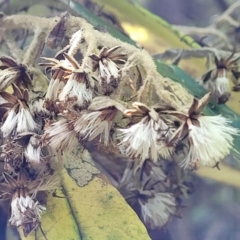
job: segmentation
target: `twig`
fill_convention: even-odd
[[[23,57],[23,51],[18,47],[16,43],[10,35],[8,34],[9,35],[4,35],[3,38],[8,47],[13,58],[15,58],[17,62],[21,62]]]
[[[40,55],[43,49],[46,36],[47,36],[45,31],[43,30],[45,29],[37,29],[35,32],[33,39],[29,47],[28,47],[26,52],[23,58],[23,63],[27,66],[29,66],[34,65],[35,61]]]
[[[228,15],[223,15],[219,16],[215,21],[214,24],[216,28],[219,28],[220,27],[222,22],[227,22],[229,25],[234,27],[235,28],[239,27],[239,23],[230,16]]]
[[[224,13],[217,18],[216,19],[213,24],[204,28],[196,27],[179,26],[175,26],[176,28],[185,33],[191,35],[195,35],[199,37],[210,36],[212,36],[216,38],[214,42],[212,42],[212,46],[223,49],[235,50],[237,47],[235,46],[239,44],[237,40],[235,39],[229,38],[229,35],[223,31],[222,33],[221,29],[224,22],[227,26],[234,29],[234,31],[240,27],[240,23],[236,20],[234,19],[233,14],[235,12],[240,8],[240,1],[237,1],[231,5]]]
[[[194,49],[170,49],[160,54],[154,55],[154,58],[162,60],[162,61],[171,60],[179,56],[179,53],[182,52],[181,55],[181,59],[198,58],[206,58],[210,55],[211,56],[216,56],[220,58],[226,58],[230,56],[232,52],[229,51],[219,50],[215,48],[211,48],[205,47],[204,48]],[[239,53],[236,53],[236,57],[240,55]]]
[[[186,34],[191,35],[195,35],[200,37],[207,36],[211,36],[211,35],[221,39],[225,44],[228,49],[233,49],[233,46],[229,43],[228,38],[226,35],[219,30],[214,28],[215,27],[211,26],[204,28],[193,27],[183,26],[179,26],[175,25],[175,27]]]
[[[231,5],[230,6],[222,15],[223,16],[229,15],[230,16],[235,11],[239,8],[240,8],[240,1],[237,1],[235,2]]]

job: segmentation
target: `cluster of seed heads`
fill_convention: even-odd
[[[11,200],[11,216],[9,220],[10,225],[23,228],[25,236],[40,226],[40,217],[45,208],[38,202],[38,192],[54,189],[57,185],[56,174],[60,169],[56,167],[51,153],[63,154],[81,144],[88,149],[97,167],[108,176],[111,182],[122,194],[130,205],[137,211],[140,218],[146,226],[153,229],[165,226],[174,215],[178,215],[182,197],[190,192],[183,176],[190,170],[194,170],[201,166],[213,167],[229,153],[233,144],[233,135],[238,134],[237,130],[230,126],[230,121],[221,116],[203,116],[202,111],[210,99],[211,92],[199,99],[192,98],[188,104],[180,106],[170,101],[173,93],[166,93],[166,89],[161,88],[161,76],[157,73],[154,65],[148,53],[113,38],[108,34],[99,32],[80,19],[64,14],[53,27],[46,41],[50,47],[60,44],[69,22],[82,23],[69,40],[69,44],[53,58],[42,57],[37,59],[48,84],[46,91],[41,93],[35,93],[30,67],[7,56],[0,57],[0,108],[1,132],[4,140],[1,149],[4,166],[3,178],[0,184],[0,198]]]

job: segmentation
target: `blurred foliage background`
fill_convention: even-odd
[[[210,24],[215,17],[220,14],[228,8],[231,4],[235,2],[235,0],[219,0],[207,1],[195,0],[191,1],[183,0],[170,0],[172,1],[164,0],[159,1],[153,0],[132,0],[135,2],[143,6],[148,9],[153,13],[160,16],[171,24],[177,25],[181,25],[194,26],[204,27]]]

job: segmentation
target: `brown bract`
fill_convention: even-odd
[[[15,173],[20,170],[23,166],[24,162],[23,149],[23,147],[16,142],[12,141],[8,141],[3,145],[1,147],[1,157],[3,158],[4,162],[4,170],[8,172],[12,172]]]
[[[34,230],[39,227],[41,214],[45,207],[41,206],[36,199],[37,192],[42,191],[50,190],[56,188],[57,181],[51,176],[43,177],[32,180],[29,176],[25,169],[21,169],[17,177],[16,178],[5,172],[3,174],[4,182],[0,184],[0,199],[9,200],[11,199],[11,216],[9,220],[9,224],[17,227],[22,226],[25,237]]]
[[[20,89],[17,85],[13,84],[12,83],[13,90],[13,94],[7,93],[9,92],[3,92],[5,91],[0,92],[0,96],[6,100],[7,102],[0,105],[0,119],[3,121],[7,118],[9,111],[13,109],[16,113],[18,112],[20,108],[28,108],[28,102],[29,98],[28,91],[27,89]]]
[[[63,40],[65,36],[66,28],[67,19],[69,15],[68,10],[60,15],[60,18],[49,34],[46,40],[46,45],[54,49],[58,47],[59,47]]]
[[[234,54],[233,52],[229,57],[225,59],[222,58],[218,59],[215,55],[215,67],[211,69],[206,73],[204,74],[202,78],[204,83],[210,79],[218,77],[218,75],[222,73],[223,70],[230,71],[231,71],[234,77],[237,78],[238,78],[240,73],[237,69],[239,65],[238,66],[237,62],[240,58],[240,57],[234,57],[235,52]]]
[[[234,57],[234,53],[233,52],[230,56],[224,59],[222,58],[218,59],[215,55],[215,67],[214,67],[209,70],[203,75],[202,80],[204,87],[209,91],[213,93],[213,94],[216,98],[218,103],[221,104],[226,102],[229,98],[231,94],[231,91],[229,81],[227,77],[227,73],[230,72],[232,73],[234,82],[239,79],[240,73],[238,70],[239,65],[237,63],[240,57]]]
[[[199,126],[199,122],[198,119],[201,115],[201,113],[204,108],[207,104],[210,98],[211,94],[212,93],[207,93],[207,94],[202,97],[202,98],[198,100],[199,99],[194,98],[192,104],[189,108],[187,112],[188,113],[185,113],[177,111],[163,111],[162,113],[170,114],[171,115],[177,118],[182,121],[182,122],[181,126],[177,129],[169,140],[168,143],[170,145],[175,143],[182,139],[183,139],[188,135],[189,129],[189,125],[193,124],[191,125]]]
[[[66,53],[64,53],[65,58],[68,60],[71,65],[72,69],[72,73],[67,77],[68,79],[71,75],[72,77],[72,79],[77,81],[80,82],[84,82],[87,86],[89,88],[94,88],[96,79],[91,75],[89,70],[87,69],[83,69],[76,60],[75,58],[74,58],[70,55]]]
[[[38,187],[43,183],[43,179],[37,179],[33,181],[30,181],[29,176],[27,175],[26,171],[22,169],[19,173],[16,180],[15,178],[14,178],[6,172],[2,173],[5,181],[4,183],[0,183],[0,198],[3,199],[11,199],[17,197],[24,197],[27,195],[34,194],[32,193],[37,192]]]
[[[105,61],[112,61],[116,64],[125,64],[126,62],[126,54],[116,53],[116,52],[120,47],[121,46],[117,46],[109,49],[107,47],[103,47],[99,53],[97,56],[97,54],[93,54],[89,56],[93,61],[93,71],[96,71],[99,67],[100,60],[104,65]]]
[[[60,69],[64,71],[64,72],[71,73],[72,69],[68,61],[60,60],[54,59],[56,58],[50,58],[42,57],[40,58],[48,62],[40,63],[39,62],[39,66],[41,66],[45,67],[45,72],[49,72],[47,71],[51,70],[52,77],[53,76],[55,71]]]
[[[41,58],[47,62],[43,63],[39,63],[40,66],[44,66],[45,68],[45,72],[51,71],[50,82],[45,96],[45,100],[43,106],[44,107],[51,112],[53,112],[57,114],[59,111],[56,102],[58,100],[58,96],[65,84],[67,80],[67,79],[72,72],[73,69],[71,65],[68,60],[59,60],[52,58]]]
[[[40,222],[38,218],[33,210],[29,208],[24,212],[22,221],[22,225],[24,236],[25,237],[26,237],[32,232],[37,230],[40,225]]]
[[[131,105],[133,105],[134,109],[128,109],[124,111],[124,114],[129,117],[133,117],[134,119],[138,119],[138,117],[140,121],[143,117],[148,116],[156,122],[160,119],[159,115],[155,110],[150,108],[144,104],[139,102],[135,102]]]
[[[109,141],[111,138],[111,131],[114,125],[115,119],[118,112],[123,112],[126,108],[122,104],[117,101],[111,99],[111,98],[104,96],[99,97],[95,97],[92,101],[90,105],[87,110],[83,111],[80,118],[76,122],[74,126],[75,131],[79,134],[80,139],[84,139],[93,140],[97,139],[100,141],[104,142],[105,145],[108,145]]]
[[[98,75],[100,87],[104,95],[108,95],[112,93],[118,86],[119,81],[121,76],[120,65],[125,64],[126,62],[126,56],[125,54],[117,53],[115,52],[121,47],[117,46],[116,47],[110,48],[103,47],[98,55],[97,54],[93,54],[89,56],[93,61],[93,72],[98,71]]]
[[[0,73],[0,90],[2,90],[9,86],[12,83],[14,83],[19,86],[27,87],[32,85],[32,83],[30,75],[26,65],[25,65],[21,63],[17,63],[14,59],[7,56],[3,56],[1,57],[0,58],[1,62],[0,66],[0,70],[2,70]]]

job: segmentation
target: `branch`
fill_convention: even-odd
[[[233,12],[238,10],[239,7],[240,9],[240,1],[237,1],[235,2],[229,6],[229,8],[224,12],[223,12],[222,16],[228,16],[226,15],[231,16],[229,15],[233,14]]]
[[[224,42],[226,47],[229,49],[233,49],[233,46],[229,43],[228,38],[226,35],[219,30],[214,28],[215,27],[211,26],[205,28],[191,27],[185,26],[181,26],[175,25],[176,28],[181,31],[185,33],[186,34],[191,35],[195,35],[201,38],[205,36],[212,36],[216,37],[220,39]]]
[[[180,52],[181,54],[181,59],[201,58],[206,58],[209,56],[217,56],[220,58],[226,58],[228,57],[233,53],[229,51],[219,50],[215,48],[203,47],[205,48],[193,49],[171,49],[167,50],[163,53],[155,55],[154,54],[154,58],[164,61],[171,60],[179,56]],[[235,53],[236,57],[240,55],[239,53]]]

